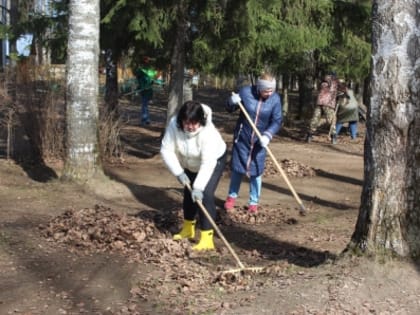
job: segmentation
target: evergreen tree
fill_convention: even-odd
[[[143,56],[147,55],[155,57],[156,65],[164,67],[170,64],[170,74],[168,108],[167,117],[171,117],[183,102],[183,92],[184,70],[187,66],[202,69],[201,65],[206,63],[202,61],[197,62],[194,51],[194,40],[198,37],[204,37],[214,29],[207,26],[218,24],[214,21],[221,21],[222,4],[226,1],[202,1],[182,0],[170,2],[164,1],[156,1],[152,3],[144,1],[126,2],[107,0],[110,5],[103,20],[103,24],[109,24],[109,31],[114,33],[114,38],[122,32],[129,33],[128,40],[119,45],[128,51],[132,57],[132,67],[137,68]],[[126,26],[123,30],[113,28],[115,23]]]
[[[66,56],[66,47],[68,30],[67,21],[68,1],[60,1],[56,0],[48,2],[48,6],[40,7],[36,5],[37,2],[33,0],[19,0],[12,2],[11,11],[11,26],[7,30],[7,36],[11,41],[12,58],[16,51],[15,42],[21,35],[30,34],[33,36],[31,51],[37,58],[36,60],[37,64],[54,63],[64,63]]]
[[[365,0],[363,1],[336,1],[334,7],[334,40],[330,48],[325,51],[331,56],[325,66],[330,68],[338,73],[342,77],[356,82],[360,82],[369,75],[370,69],[371,45],[371,0]]]

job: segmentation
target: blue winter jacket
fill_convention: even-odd
[[[242,112],[241,112],[237,121],[234,134],[231,163],[231,169],[239,173],[249,176],[259,176],[263,174],[264,170],[266,154],[266,150],[260,145],[258,137]],[[279,131],[282,120],[282,109],[281,100],[279,94],[275,93],[265,100],[260,99],[256,86],[244,86],[239,92],[242,103],[248,114],[261,134],[265,134],[271,139]],[[238,109],[239,105],[234,105],[227,102],[226,106],[227,112],[232,112]]]

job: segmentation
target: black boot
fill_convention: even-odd
[[[306,142],[309,143],[313,140],[313,138],[312,133],[308,132],[306,138]]]
[[[337,136],[338,135],[334,134],[332,135],[331,136],[331,142],[333,145],[337,144]]]

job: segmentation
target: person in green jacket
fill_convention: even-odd
[[[150,57],[144,57],[143,62],[143,66],[139,68],[136,72],[136,76],[138,83],[138,87],[140,91],[141,99],[141,124],[146,125],[150,124],[150,119],[148,106],[153,96],[153,86],[152,86],[158,72],[152,68],[150,64]]]

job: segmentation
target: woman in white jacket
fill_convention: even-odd
[[[214,195],[226,163],[226,144],[212,121],[212,111],[208,106],[195,101],[187,101],[180,109],[177,115],[172,118],[167,127],[162,141],[161,152],[163,160],[170,171],[184,187],[183,209],[184,213],[184,221],[181,231],[173,236],[174,241],[186,238],[194,239],[197,212],[199,214],[201,235],[199,243],[192,248],[196,250],[209,250],[214,249],[213,234],[213,229],[209,221],[199,208],[196,202],[201,201],[214,220],[216,215],[216,209]],[[193,189],[190,193],[187,184]]]

